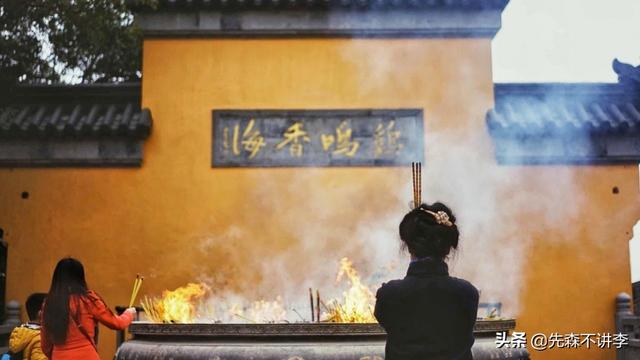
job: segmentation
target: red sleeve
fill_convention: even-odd
[[[116,315],[112,312],[101,298],[93,291],[88,291],[87,297],[88,301],[88,308],[93,317],[101,323],[111,329],[118,330],[124,330],[133,320],[134,315],[125,311],[122,315]]]

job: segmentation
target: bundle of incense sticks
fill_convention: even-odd
[[[412,162],[412,168],[413,190],[413,200],[414,208],[418,208],[422,202],[421,196],[422,198],[422,188],[421,171],[422,169],[421,162]]]
[[[142,283],[144,279],[144,277],[139,274],[137,274],[135,279],[131,296],[130,300],[129,307],[133,306],[137,297],[139,291],[142,285]]]
[[[311,322],[320,322],[320,317],[321,313],[320,306],[321,302],[320,297],[319,290],[316,290],[316,303],[314,307],[314,304],[313,289],[309,288],[310,305],[311,311]]]
[[[163,317],[161,313],[156,305],[156,301],[145,296],[141,303],[146,317],[151,320],[155,322],[159,323],[163,322]]]

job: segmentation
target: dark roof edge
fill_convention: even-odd
[[[628,93],[630,89],[618,83],[590,82],[560,83],[552,82],[550,83],[494,83],[494,92],[496,97],[502,95],[530,95],[550,93],[559,94],[575,95],[588,94],[611,94],[611,95]]]
[[[412,39],[419,38],[493,38],[499,29],[491,28],[479,28],[467,29],[451,28],[449,29],[427,29],[405,30],[320,30],[316,31],[302,30],[261,30],[257,31],[233,30],[192,30],[188,29],[184,30],[145,30],[143,35],[147,38],[178,39],[188,39],[211,38],[227,39],[231,38],[248,39],[259,39],[326,38],[361,39],[369,39],[376,38],[389,39],[408,38]]]
[[[141,82],[124,82],[120,83],[103,83],[81,84],[36,84],[19,84],[14,88],[18,91],[25,91],[38,93],[57,92],[55,93],[66,92],[75,92],[106,93],[104,94],[117,93],[121,94],[128,93],[139,93],[141,86]]]
[[[316,37],[361,38],[377,37],[388,38],[493,38],[502,26],[500,9],[449,7],[442,6],[441,8],[400,8],[382,11],[365,9],[361,10],[339,9],[332,11],[317,9],[290,9],[269,11],[243,8],[235,11],[229,11],[212,7],[195,8],[191,10],[159,11],[137,13],[135,21],[142,30],[145,37],[183,38],[200,37],[225,38],[312,38]]]
[[[7,103],[23,103],[29,101],[53,101],[67,99],[71,98],[76,99],[98,99],[104,101],[131,101],[139,103],[141,98],[141,82],[125,82],[123,83],[108,83],[86,84],[19,84],[9,92],[4,101],[0,100],[0,104]]]
[[[135,12],[178,12],[208,10],[233,11],[244,10],[276,11],[289,10],[321,10],[325,11],[340,10],[350,10],[354,11],[371,10],[410,9],[431,8],[488,9],[496,9],[502,11],[508,4],[510,0],[378,0],[289,0],[285,1],[279,0],[159,0],[154,4],[150,4],[148,0],[126,0],[127,6]]]
[[[570,83],[564,82],[560,83],[556,82],[542,83],[494,83],[494,91],[496,98],[501,95],[530,95],[543,94],[566,95],[622,95],[629,99],[635,99],[640,103],[640,66],[635,66],[623,63],[614,58],[612,65],[614,72],[619,75],[618,82],[576,82]]]

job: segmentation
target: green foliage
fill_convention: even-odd
[[[6,87],[17,82],[113,82],[139,79],[142,36],[141,32],[133,23],[133,15],[127,8],[124,0],[0,0],[0,78],[0,86]]]

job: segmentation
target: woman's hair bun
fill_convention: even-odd
[[[444,258],[449,254],[452,248],[457,249],[459,238],[459,233],[456,223],[456,218],[451,209],[441,202],[437,202],[432,204],[422,204],[405,215],[399,226],[400,237],[408,249],[411,254],[419,258],[431,256],[432,257]]]

